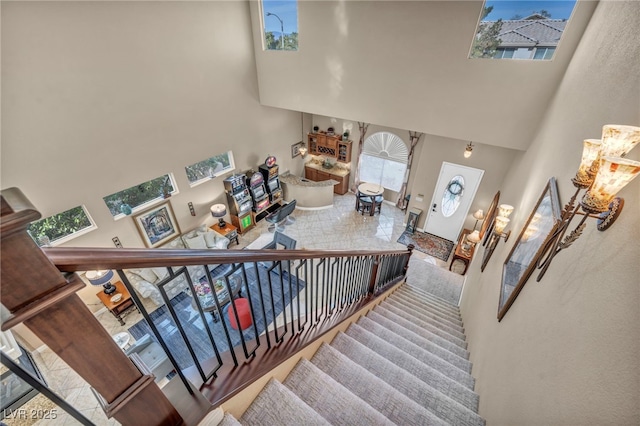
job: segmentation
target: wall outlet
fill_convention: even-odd
[[[422,202],[424,199],[424,195],[422,194],[418,194],[415,199],[418,202]]]
[[[116,248],[121,248],[123,247],[118,237],[116,236],[117,237],[113,237],[112,240]]]
[[[188,205],[190,213],[192,216],[196,216],[196,213],[192,202],[189,202]]]

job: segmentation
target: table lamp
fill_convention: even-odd
[[[219,219],[219,227],[222,228],[226,227],[226,222],[224,221],[224,217],[227,213],[225,204],[215,204],[210,208],[212,216]]]
[[[101,270],[97,271],[87,271],[85,276],[91,284],[97,286],[102,285],[104,288],[104,294],[110,295],[116,291],[116,287],[110,282],[114,275],[113,270]]]

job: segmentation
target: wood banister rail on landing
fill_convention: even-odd
[[[101,269],[117,269],[182,266],[272,261],[282,261],[340,257],[345,258],[353,258],[361,256],[372,256],[379,255],[381,251],[359,250],[221,250],[199,249],[153,249],[89,248],[43,248],[42,250],[58,269],[63,272],[71,272]],[[406,254],[407,250],[383,251],[387,255],[399,255]]]
[[[106,329],[102,326],[75,292],[85,285],[77,276],[66,277],[56,268],[28,234],[26,229],[33,220],[39,219],[41,215],[18,188],[8,188],[0,193],[0,301],[15,318],[20,318],[24,325],[97,391],[106,402],[110,413],[122,424],[184,425],[183,419],[150,376],[142,374],[115,343]]]

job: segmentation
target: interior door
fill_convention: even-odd
[[[482,170],[446,162],[443,162],[437,183],[434,190],[425,226],[425,232],[456,242],[458,238],[483,175],[484,171]]]

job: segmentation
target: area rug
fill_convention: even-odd
[[[454,246],[453,242],[431,234],[416,231],[413,234],[406,231],[400,236],[397,242],[406,245],[413,244],[417,250],[442,260],[446,262],[447,261]]]
[[[257,312],[253,319],[257,327],[258,335],[265,331],[265,319],[262,313],[262,305],[259,300],[260,294],[257,284],[262,283],[262,292],[265,300],[264,307],[267,324],[271,324],[274,317],[278,317],[291,301],[306,284],[285,272],[281,283],[278,273],[273,272],[269,274],[265,267],[258,265],[259,281],[256,275],[256,269],[252,267],[246,269],[247,280],[253,305]],[[200,315],[193,305],[191,295],[181,292],[171,300],[171,305],[200,363],[215,356],[213,345]],[[176,323],[170,314],[167,306],[163,306],[148,314],[162,336],[181,370],[196,364],[191,355]],[[210,312],[204,315],[211,332],[215,346],[220,353],[228,351],[229,345],[223,325],[225,322],[232,348],[241,344],[240,332],[232,328],[227,313],[229,302],[222,307],[222,315],[218,315],[215,322]],[[147,334],[154,336],[148,323],[143,319],[128,329],[129,333],[137,340]],[[252,326],[241,332],[246,342],[256,339],[255,332]],[[241,297],[248,297],[246,288],[243,286]],[[290,321],[290,309],[287,308],[286,317]],[[270,274],[272,291],[269,291],[269,276]]]

